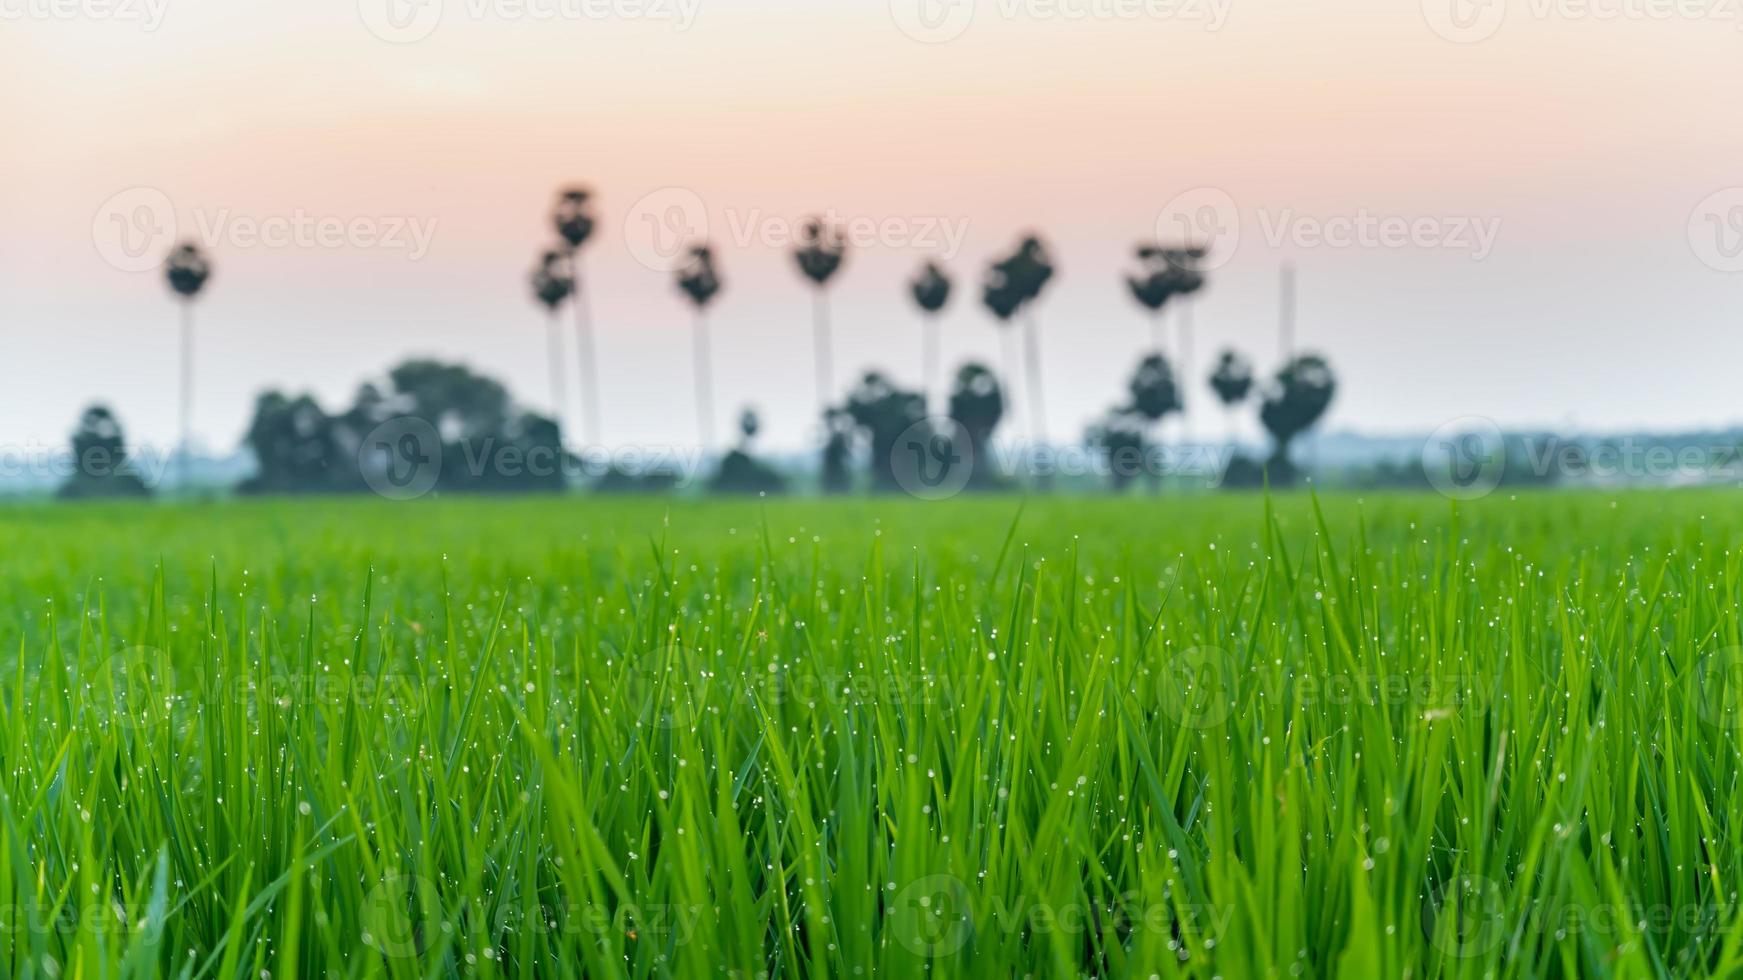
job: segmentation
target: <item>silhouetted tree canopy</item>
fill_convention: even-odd
[[[591,202],[591,190],[580,186],[571,186],[561,190],[552,214],[552,224],[567,246],[569,251],[579,250],[592,235],[595,225]]]
[[[969,485],[973,489],[993,489],[1001,484],[992,453],[992,439],[1005,411],[1005,397],[996,375],[986,366],[970,362],[957,372],[949,402],[949,415],[962,429],[971,443],[974,463]]]
[[[1013,254],[995,263],[990,270],[988,284],[989,291],[1009,291],[1017,297],[1017,306],[1037,300],[1054,275],[1055,269],[1049,252],[1039,237],[1031,234],[1023,239]]]
[[[150,496],[150,490],[131,465],[122,426],[109,408],[102,405],[93,405],[85,410],[72,437],[73,472],[57,492],[61,499],[135,498]]]
[[[1271,389],[1266,392],[1260,413],[1261,422],[1274,438],[1274,449],[1269,464],[1273,471],[1273,480],[1281,482],[1278,474],[1293,472],[1288,453],[1292,441],[1319,421],[1331,404],[1336,390],[1336,381],[1328,363],[1321,357],[1311,354],[1297,357],[1280,370]]]
[[[851,465],[856,435],[856,424],[850,413],[842,408],[832,407],[824,411],[824,422],[826,434],[820,477],[820,487],[825,493],[834,494],[846,493],[852,489]]]
[[[803,275],[819,287],[824,286],[840,269],[845,259],[847,245],[839,230],[816,218],[806,220],[801,228],[798,245],[795,250],[795,258]]]
[[[712,248],[706,245],[699,245],[690,249],[690,262],[678,270],[677,279],[679,287],[699,310],[705,309],[722,288],[723,284],[715,266]]]
[[[786,481],[778,472],[752,455],[751,446],[760,429],[760,419],[752,409],[745,409],[741,415],[739,424],[741,436],[738,446],[723,458],[718,471],[709,488],[715,492],[731,494],[776,494],[785,491]]]
[[[1216,368],[1209,379],[1210,386],[1224,405],[1231,408],[1241,403],[1248,397],[1254,384],[1253,370],[1249,362],[1237,352],[1226,349],[1221,355]]]
[[[212,271],[211,264],[197,244],[189,242],[179,245],[165,261],[165,276],[172,290],[181,297],[191,299],[200,293],[209,279]]]
[[[1012,285],[1001,279],[987,281],[983,290],[983,304],[1002,322],[1009,322],[1024,302],[1020,291]]]
[[[1116,493],[1125,492],[1143,471],[1145,453],[1147,446],[1146,431],[1152,420],[1129,406],[1111,409],[1104,418],[1089,430],[1087,443],[1104,455],[1110,487]]]
[[[911,284],[912,295],[917,305],[925,312],[931,314],[941,311],[947,303],[952,293],[952,283],[941,267],[935,262],[928,262],[919,275]]]
[[[1158,422],[1170,413],[1181,410],[1181,401],[1171,365],[1163,355],[1156,353],[1143,358],[1128,385],[1131,400],[1130,409],[1150,423]]]
[[[272,390],[259,396],[245,441],[256,457],[258,472],[238,489],[248,494],[350,493],[366,490],[359,454],[374,429],[392,419],[411,418],[426,422],[437,434],[441,468],[436,490],[462,493],[545,492],[561,490],[565,484],[565,457],[557,422],[514,407],[505,387],[464,367],[414,359],[390,370],[388,391],[364,384],[349,410],[330,416],[307,394],[293,398]]]
[[[1201,290],[1205,284],[1205,278],[1199,266],[1207,253],[1205,249],[1196,247],[1166,247],[1153,244],[1141,244],[1134,252],[1141,266],[1138,274],[1127,276],[1127,282],[1135,299],[1152,313],[1159,313],[1174,296],[1188,296]]]
[[[542,255],[531,275],[531,285],[536,299],[551,312],[555,312],[575,291],[575,283],[566,255],[558,250],[547,250]]]
[[[894,453],[898,439],[906,430],[926,417],[925,400],[921,394],[900,389],[887,377],[876,371],[865,374],[859,384],[849,395],[845,409],[865,438],[869,449],[869,471],[873,488],[882,492],[899,489],[893,466]]]

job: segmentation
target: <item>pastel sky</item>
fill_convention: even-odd
[[[258,389],[310,390],[332,407],[407,353],[459,358],[506,380],[534,408],[547,402],[544,322],[525,285],[558,185],[581,180],[596,189],[602,225],[585,258],[604,371],[605,434],[614,442],[692,441],[689,312],[659,262],[657,224],[670,221],[713,240],[728,284],[713,315],[720,416],[759,406],[772,446],[803,446],[814,423],[808,296],[779,237],[810,212],[828,212],[879,232],[851,255],[833,293],[840,384],[870,365],[918,381],[919,327],[903,283],[925,259],[944,256],[960,290],[943,323],[947,361],[1000,360],[1000,335],[976,299],[986,261],[1031,227],[1052,242],[1060,276],[1039,307],[1051,434],[1071,437],[1118,398],[1149,331],[1120,280],[1132,248],[1182,208],[1219,234],[1211,283],[1196,303],[1195,391],[1217,349],[1230,345],[1275,369],[1278,272],[1286,261],[1300,269],[1300,343],[1329,355],[1343,383],[1329,425],[1375,432],[1421,431],[1470,414],[1512,425],[1667,429],[1743,422],[1735,365],[1743,358],[1743,140],[1735,91],[1743,69],[1743,17],[1731,2],[1628,0],[1338,0],[444,0],[387,9],[409,0],[0,0],[0,324],[8,357],[0,393],[0,443],[61,442],[87,401],[111,402],[137,440],[164,442],[175,434],[176,311],[156,270],[127,271],[128,221],[167,201],[178,235],[206,238],[218,270],[200,307],[195,431],[212,451],[235,447]],[[264,244],[249,233],[302,220],[344,228],[340,240]],[[1198,394],[1202,426],[1223,424]]]

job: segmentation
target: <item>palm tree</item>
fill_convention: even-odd
[[[936,388],[939,361],[938,314],[948,302],[952,291],[952,283],[942,268],[935,262],[928,262],[915,280],[910,283],[912,297],[923,312],[922,339],[923,389],[929,397]]]
[[[1154,352],[1165,353],[1166,347],[1162,316],[1163,309],[1173,294],[1173,282],[1159,247],[1151,244],[1142,244],[1134,251],[1143,268],[1139,275],[1127,275],[1126,280],[1134,297],[1149,313]]]
[[[996,375],[983,365],[971,362],[960,368],[956,373],[948,404],[948,416],[959,425],[969,441],[973,466],[969,485],[978,488],[994,487],[999,483],[991,451],[992,437],[1005,412],[1005,397]]]
[[[1315,425],[1328,409],[1336,390],[1336,379],[1328,363],[1321,356],[1306,354],[1293,359],[1279,371],[1272,389],[1266,393],[1261,409],[1261,422],[1274,438],[1274,450],[1268,464],[1273,479],[1283,483],[1292,481],[1295,470],[1289,458],[1289,448],[1295,438]]]
[[[596,224],[591,205],[591,190],[580,186],[571,186],[561,190],[552,213],[552,223],[565,244],[569,278],[572,283],[578,364],[581,375],[584,438],[591,444],[599,441],[600,402],[598,377],[589,298],[583,286],[579,265],[579,252],[592,235]]]
[[[193,302],[202,292],[212,273],[211,264],[198,245],[185,241],[171,253],[165,264],[167,282],[182,304],[181,310],[180,473],[182,486],[185,490],[190,481],[191,421],[194,360],[193,348],[194,338]]]
[[[802,274],[814,284],[814,326],[818,400],[820,406],[827,406],[833,384],[833,374],[827,284],[843,265],[847,246],[838,229],[827,225],[821,219],[811,218],[803,224],[795,257]]]
[[[696,312],[694,323],[694,350],[699,434],[705,448],[712,449],[714,439],[711,351],[708,338],[706,308],[722,288],[722,282],[714,265],[712,248],[705,244],[691,247],[689,264],[678,270],[678,285],[694,305]]]
[[[1027,235],[1012,255],[994,264],[989,273],[987,288],[990,306],[993,293],[1015,297],[1016,303],[1013,312],[1024,312],[1025,358],[1028,371],[1029,399],[1032,417],[1032,435],[1039,443],[1046,440],[1044,399],[1042,386],[1039,329],[1033,306],[1053,277],[1055,269],[1046,247],[1036,235]]]
[[[1022,297],[1014,286],[994,276],[990,276],[983,289],[983,303],[993,315],[1001,331],[1003,360],[1004,388],[1008,391],[1014,391],[1017,372],[1017,357],[1012,342],[1013,338],[1008,329],[1022,303]]]
[[[1190,377],[1194,371],[1192,297],[1204,288],[1206,280],[1199,263],[1207,256],[1207,249],[1195,246],[1161,249],[1171,281],[1171,293],[1181,298],[1179,319],[1181,333],[1179,357],[1183,377]],[[1180,410],[1183,421],[1189,426],[1189,386],[1182,386]],[[1185,434],[1190,437],[1190,428]]]
[[[1109,434],[1117,434],[1136,425],[1140,450],[1146,442],[1144,437],[1170,414],[1182,410],[1181,388],[1176,382],[1174,371],[1164,355],[1153,353],[1143,358],[1128,385],[1130,403],[1117,413],[1126,417],[1108,428]],[[1153,486],[1159,490],[1164,473],[1150,473]],[[1125,485],[1116,479],[1116,487]]]
[[[544,252],[531,275],[531,284],[536,300],[546,308],[549,320],[548,351],[553,419],[561,419],[565,399],[563,379],[561,341],[561,326],[558,314],[562,303],[574,294],[576,285],[571,273],[573,266],[571,255],[563,250],[554,249]]]
[[[1234,442],[1233,420],[1235,408],[1249,396],[1254,384],[1254,377],[1251,365],[1244,357],[1232,350],[1226,350],[1221,353],[1217,367],[1209,379],[1210,387],[1214,390],[1224,407],[1229,419],[1229,442]]]

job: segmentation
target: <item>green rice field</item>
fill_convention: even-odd
[[[601,499],[251,502],[175,505],[11,506],[0,515],[0,976],[33,977],[547,976],[552,977],[1729,977],[1743,970],[1743,753],[1743,508],[1734,492],[1504,494],[1457,505],[1433,496],[1290,496],[717,502]]]

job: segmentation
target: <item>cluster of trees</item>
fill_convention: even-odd
[[[435,434],[435,444],[407,448],[404,454],[426,453],[440,463],[437,491],[453,493],[560,492],[570,488],[573,463],[556,420],[517,407],[505,385],[462,366],[412,359],[388,371],[384,384],[363,384],[347,409],[331,414],[310,395],[268,391],[259,396],[243,442],[256,460],[256,472],[236,489],[246,495],[368,492],[371,488],[368,438],[394,420],[417,419]],[[897,490],[898,439],[932,415],[925,394],[905,389],[881,372],[866,373],[841,404],[824,410],[826,437],[821,453],[820,488],[830,493]],[[1326,362],[1308,355],[1287,364],[1261,399],[1260,419],[1274,437],[1273,454],[1264,463],[1239,459],[1224,482],[1236,486],[1254,485],[1267,475],[1275,486],[1295,479],[1288,446],[1324,412],[1336,387]],[[984,364],[969,363],[955,373],[944,409],[953,437],[967,441],[963,458],[976,461],[966,489],[990,492],[1010,488],[1013,478],[994,467],[993,438],[1006,416],[1008,399],[997,374]],[[108,408],[96,405],[85,411],[73,436],[74,472],[59,493],[67,499],[145,496],[151,491],[132,463],[120,422]],[[1144,356],[1129,385],[1130,400],[1089,432],[1089,443],[1106,453],[1146,449],[1158,422],[1179,409],[1181,399],[1172,368],[1163,354]],[[752,450],[761,421],[748,409],[739,417],[739,442],[721,458],[707,488],[718,493],[782,493],[789,480]],[[1207,382],[1230,408],[1247,399],[1256,386],[1246,362],[1230,351]],[[592,489],[607,492],[650,492],[668,489],[678,481],[674,472],[628,473],[604,473]],[[1110,469],[1114,490],[1126,489],[1134,474]]]
[[[390,370],[386,391],[373,384],[362,385],[349,409],[330,415],[308,394],[291,397],[274,390],[260,395],[244,441],[257,460],[257,472],[237,489],[244,494],[348,493],[370,489],[365,468],[404,460],[370,460],[364,440],[394,418],[420,419],[436,434],[435,445],[385,446],[383,452],[426,455],[440,479],[436,489],[458,493],[555,492],[566,489],[561,428],[551,419],[515,407],[504,385],[459,366],[413,359]]]
[[[1046,444],[1041,332],[1037,308],[1057,269],[1040,236],[1027,235],[987,266],[979,298],[995,323],[1007,329],[1003,372],[973,362],[958,371],[948,392],[939,391],[938,319],[957,291],[946,268],[928,261],[906,287],[921,316],[922,391],[906,391],[881,372],[866,374],[840,401],[835,400],[829,289],[849,259],[845,235],[821,219],[805,221],[792,254],[799,274],[814,292],[813,337],[818,402],[823,420],[822,487],[833,492],[852,487],[854,460],[864,457],[871,487],[892,486],[889,451],[902,432],[928,415],[928,402],[938,401],[983,460],[1008,407],[1021,359],[1032,443]],[[308,396],[261,395],[245,440],[259,462],[259,473],[241,489],[253,493],[347,492],[366,485],[355,459],[363,438],[385,419],[412,414],[439,426],[443,453],[465,456],[469,466],[442,468],[447,489],[485,491],[561,488],[561,475],[507,475],[479,453],[562,452],[559,421],[515,408],[503,385],[454,366],[414,360],[390,371],[387,390],[366,385],[346,410],[330,415]],[[1192,364],[1192,300],[1207,284],[1202,246],[1143,243],[1135,250],[1136,270],[1124,277],[1131,296],[1149,316],[1152,337],[1121,401],[1089,431],[1089,443],[1109,453],[1146,449],[1167,417],[1187,414],[1190,384],[1178,381],[1169,356],[1163,311],[1178,306],[1181,363]],[[533,299],[547,313],[551,402],[559,416],[567,399],[562,344],[562,308],[573,312],[584,440],[600,444],[599,385],[589,298],[583,279],[582,254],[597,226],[591,189],[571,185],[561,189],[547,218],[555,243],[541,250],[529,278]],[[1239,460],[1227,478],[1236,485],[1294,480],[1289,446],[1323,416],[1337,390],[1332,370],[1319,356],[1288,357],[1272,383],[1260,390],[1248,359],[1225,350],[1207,384],[1229,412],[1259,393],[1259,419],[1273,437],[1274,449],[1267,460]],[[676,287],[693,308],[697,433],[704,448],[714,447],[713,377],[707,313],[725,288],[714,247],[701,241],[689,244],[675,273]],[[212,277],[212,263],[196,244],[179,244],[165,262],[166,281],[182,307],[181,458],[186,462],[193,387],[194,305]],[[726,491],[769,491],[784,485],[778,473],[750,453],[759,421],[749,412],[740,420],[740,442],[724,457],[713,486]],[[118,423],[106,409],[93,407],[74,438],[94,455],[125,450]],[[142,492],[144,487],[112,475],[69,482],[68,496]],[[984,465],[971,484],[996,489],[1001,478]],[[613,476],[606,488],[647,488],[624,476]],[[1115,475],[1116,490],[1132,477]]]

